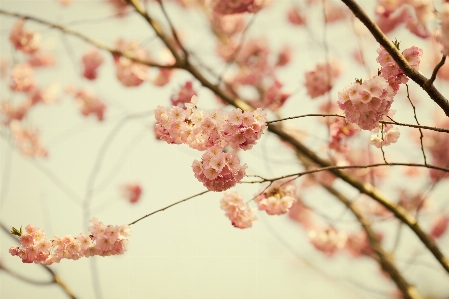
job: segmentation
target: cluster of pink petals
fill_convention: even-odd
[[[0,112],[6,117],[2,121],[3,123],[8,124],[13,120],[22,120],[27,114],[30,109],[35,105],[41,103],[51,103],[57,101],[57,94],[59,89],[57,85],[53,84],[45,88],[42,89],[35,87],[31,89],[27,92],[27,98],[19,104],[12,104],[12,101],[7,100],[3,101],[0,105]]]
[[[29,55],[28,58],[28,64],[35,68],[40,67],[46,67],[55,65],[55,61],[54,57],[50,54],[45,52],[39,51],[40,52],[35,52]]]
[[[338,93],[338,104],[341,109],[344,110],[347,121],[356,124],[361,128],[365,130],[371,130],[376,128],[383,115],[387,115],[396,93],[394,91],[383,77],[376,76],[368,80],[365,80],[363,83],[355,82]]]
[[[345,19],[350,15],[350,11],[349,10],[346,6],[342,5],[336,5],[332,2],[328,1],[324,3],[325,7],[325,12],[326,18],[325,20],[327,24],[334,23]]]
[[[211,26],[211,28],[216,35],[230,37],[238,33],[243,31],[245,27],[244,17],[242,14],[224,15],[215,13],[209,14],[209,19]]]
[[[19,19],[14,25],[11,31],[9,38],[14,47],[18,50],[24,52],[28,54],[34,53],[40,49],[39,38],[38,34],[31,31],[24,30],[24,23],[25,23],[23,19]]]
[[[239,158],[235,154],[223,151],[219,146],[215,146],[205,152],[202,157],[201,161],[193,160],[192,167],[195,177],[209,190],[219,192],[226,190],[234,186],[245,176],[246,164],[242,165],[241,166]]]
[[[85,116],[94,115],[97,117],[98,121],[103,121],[105,111],[107,107],[104,103],[90,92],[82,89],[74,90],[69,90],[66,92],[72,93],[77,103],[80,108],[81,113]]]
[[[235,14],[247,12],[254,13],[260,10],[264,6],[257,3],[262,1],[252,0],[211,0],[210,4],[214,12],[218,14],[228,15],[229,14]]]
[[[253,212],[244,201],[242,196],[236,192],[225,192],[224,196],[221,200],[221,208],[225,211],[225,215],[229,218],[233,226],[242,229],[251,227],[253,222],[258,219],[253,213]]]
[[[344,249],[353,257],[369,256],[373,256],[374,252],[372,248],[369,240],[365,231],[361,229],[360,231],[347,235],[347,240]],[[380,242],[383,238],[383,235],[377,233],[376,235]]]
[[[225,115],[217,109],[210,113],[206,113],[202,110],[196,109],[197,97],[193,96],[190,103],[185,104],[186,109],[176,106],[172,107],[169,112],[163,106],[158,106],[155,112],[155,117],[157,121],[155,128],[156,138],[165,141],[170,144],[178,144],[185,143],[192,148],[202,151],[216,146],[224,147],[228,145],[235,149],[249,150],[261,136],[266,127],[265,120],[266,114],[262,109],[257,109],[252,112],[243,112],[239,108],[232,110],[229,114]]]
[[[324,253],[329,256],[333,255],[340,249],[344,248],[347,240],[347,236],[345,233],[337,231],[335,228],[331,227],[323,230],[308,230],[308,236],[311,243],[316,249]]]
[[[156,123],[155,128],[156,139],[165,141],[170,144],[180,144],[185,143],[192,148],[202,151],[208,150],[203,156],[201,161],[195,160],[192,166],[196,178],[204,184],[209,190],[218,191],[223,191],[233,186],[242,179],[245,174],[246,165],[241,165],[237,156],[231,153],[225,153],[222,148],[229,146],[236,150],[240,149],[247,150],[251,148],[261,136],[266,126],[265,120],[266,114],[263,110],[257,109],[252,112],[243,112],[239,109],[234,109],[228,114],[224,114],[217,109],[208,114],[196,107],[198,97],[192,96],[191,101],[184,104],[184,107],[174,106],[168,112],[163,106],[158,106],[155,112]]]
[[[275,66],[277,67],[281,67],[286,65],[290,63],[292,59],[293,51],[293,49],[288,45],[284,45],[280,52],[279,52],[277,56],[277,60]]]
[[[407,83],[408,79],[401,69],[386,50],[381,46],[377,51],[378,54],[377,61],[382,67],[380,71],[383,78],[388,81],[389,85],[392,87],[395,92],[399,89],[399,85]],[[418,71],[423,51],[417,47],[413,46],[405,50],[401,53],[404,57],[412,67]]]
[[[86,79],[93,80],[97,78],[97,70],[100,65],[104,62],[103,56],[101,55],[99,51],[93,48],[89,48],[85,53],[82,58],[83,68],[84,66],[83,75]]]
[[[127,58],[126,57],[114,55],[114,59],[116,68],[116,74],[117,78],[124,86],[129,87],[139,86],[141,84],[147,79],[149,66],[145,65],[134,62]],[[135,41],[127,42],[122,39],[118,39],[116,43],[116,50],[127,54],[137,59],[144,60],[148,59],[148,53]]]
[[[261,193],[256,196],[254,200],[258,204],[258,208],[261,210],[266,211],[267,214],[272,215],[281,215],[287,213],[297,199],[296,196],[296,188],[292,179],[285,179],[283,180],[279,180],[272,182],[272,184]]]
[[[431,230],[429,234],[430,236],[434,238],[438,238],[442,237],[445,232],[447,231],[449,224],[449,216],[443,214],[439,216],[433,221]]]
[[[123,198],[124,198],[131,203],[136,203],[140,200],[142,193],[142,186],[141,188],[140,184],[132,184],[130,183],[123,186],[122,187],[122,194]]]
[[[197,95],[196,91],[193,89],[193,85],[192,81],[187,81],[182,87],[177,94],[172,96],[170,100],[173,106],[178,106],[184,108],[186,103],[190,103],[190,101],[192,97]]]
[[[339,65],[335,63],[327,63],[323,64],[317,64],[314,69],[305,73],[305,86],[310,97],[313,99],[325,94],[332,88],[333,84],[334,78],[338,77],[341,73],[341,69]]]
[[[82,257],[88,257],[97,255],[102,256],[106,256],[123,254],[127,248],[128,238],[130,234],[130,229],[128,225],[115,226],[111,225],[105,225],[96,218],[90,220],[91,224],[88,228],[92,235],[79,234],[76,238],[68,235],[63,238],[56,236],[51,239],[47,239],[44,231],[31,225],[26,225],[25,232],[20,237],[20,247],[12,247],[8,250],[12,256],[19,256],[23,263],[32,263],[50,265],[54,263],[58,263],[63,259],[68,259],[77,260]]]
[[[384,146],[387,146],[393,143],[396,143],[400,136],[400,133],[398,129],[389,124],[383,126],[383,132],[382,130],[382,126],[378,125],[378,128],[373,131],[377,133],[378,134],[372,135],[371,135],[370,139],[370,143],[378,148],[380,148]]]
[[[299,8],[295,7],[292,7],[292,8],[288,10],[287,15],[288,21],[292,24],[296,26],[302,26],[306,24],[306,18]]]
[[[439,15],[441,30],[437,38],[438,42],[439,42],[443,45],[443,49],[442,51],[443,55],[449,55],[449,3],[446,2],[441,5],[441,9],[439,13]]]
[[[421,38],[427,38],[431,35],[426,27],[428,21],[434,18],[433,5],[431,1],[427,0],[418,1],[410,0],[393,1],[379,0],[378,5],[376,9],[376,13],[378,17],[377,21],[376,21],[380,29],[385,33],[389,33],[401,24],[405,24],[407,29],[412,33]]]
[[[21,122],[17,120],[12,120],[9,125],[15,142],[20,151],[26,156],[31,157],[46,157],[48,154],[47,150],[41,145],[38,132],[35,128],[29,127],[24,126]]]
[[[357,130],[353,125],[342,118],[335,118],[332,124],[330,124],[330,128],[331,140],[328,147],[338,152],[348,152],[349,149],[347,144],[343,142],[348,138],[356,134]]]
[[[24,63],[15,65],[11,73],[11,78],[9,86],[12,91],[19,92],[27,92],[34,88],[36,83],[34,77],[34,73],[33,68],[28,64]]]
[[[271,109],[273,111],[278,111],[284,104],[290,96],[290,93],[286,93],[281,91],[283,85],[280,81],[276,80],[275,81],[268,89],[267,89],[263,95],[261,103],[263,107],[267,107]]]

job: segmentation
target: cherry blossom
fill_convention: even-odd
[[[149,67],[145,65],[134,62],[127,58],[122,56],[114,56],[114,58],[116,69],[116,74],[117,78],[124,86],[129,87],[139,86],[141,84],[146,80],[147,80],[148,74],[147,74]],[[128,42],[122,39],[116,40],[116,50],[126,53],[138,59],[145,60],[148,58],[148,53],[144,49],[139,46],[138,42],[134,41]]]
[[[92,80],[96,79],[97,75],[97,71],[98,67],[102,64],[104,60],[99,51],[93,48],[89,48],[84,54],[82,58],[83,68],[84,66],[83,75],[84,77],[90,80]]]
[[[142,193],[142,186],[141,188],[140,184],[132,184],[130,183],[123,186],[122,187],[122,194],[123,198],[124,198],[131,203],[136,203],[140,200]]]
[[[23,263],[32,263],[50,265],[54,263],[58,263],[63,259],[68,259],[77,260],[82,257],[88,257],[96,255],[104,256],[117,255],[123,254],[126,250],[129,236],[130,228],[126,225],[119,226],[105,225],[95,217],[90,220],[91,224],[88,229],[91,233],[91,235],[80,234],[75,237],[67,235],[63,238],[55,236],[51,239],[47,239],[44,231],[32,225],[27,225],[24,233],[18,230],[13,228],[13,232],[20,238],[20,247],[10,247],[9,252],[12,256],[17,256],[21,258]]]
[[[305,86],[309,95],[313,99],[325,94],[332,88],[334,79],[338,77],[341,72],[341,68],[336,61],[335,63],[317,64],[314,69],[305,73]]]
[[[103,121],[105,111],[107,107],[101,100],[94,96],[91,92],[82,89],[78,89],[80,90],[73,91],[74,98],[80,108],[81,112],[84,116],[88,116],[92,114],[96,116],[99,121]]]
[[[279,215],[287,213],[292,206],[296,199],[296,188],[293,180],[289,179],[275,181],[267,188],[260,194],[257,195],[254,200],[258,205],[259,209],[266,211],[267,214],[272,215]]]
[[[235,227],[243,229],[244,228],[248,228],[252,226],[252,224],[257,218],[253,213],[253,212],[244,201],[242,196],[237,192],[225,192],[224,196],[221,200],[221,207],[225,212],[225,214],[229,219]]]
[[[32,157],[46,157],[48,154],[45,148],[40,143],[38,131],[34,128],[30,126],[26,127],[20,122],[16,120],[12,120],[9,125],[16,144],[20,150],[25,156]]]
[[[26,31],[24,28],[25,22],[23,19],[19,19],[14,25],[12,29],[9,37],[11,42],[16,49],[24,52],[28,54],[34,53],[40,49],[40,45],[39,41],[40,37],[39,34],[35,33],[31,31]]]

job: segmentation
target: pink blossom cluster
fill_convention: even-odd
[[[147,79],[149,66],[145,65],[134,62],[127,58],[126,57],[114,55],[114,59],[116,68],[116,74],[117,78],[124,86],[129,87],[139,86],[141,84]],[[128,54],[133,57],[138,59],[145,60],[148,58],[148,53],[135,41],[128,42],[122,39],[116,40],[116,50]]]
[[[378,148],[380,148],[383,146],[387,146],[393,143],[396,143],[400,136],[400,133],[398,129],[389,124],[383,126],[383,130],[382,131],[382,126],[380,125],[375,129],[373,131],[378,134],[372,135],[371,135],[370,139],[370,143]]]
[[[406,28],[412,33],[421,38],[428,38],[430,35],[429,31],[426,26],[429,21],[434,18],[433,5],[431,1],[427,0],[418,1],[410,0],[393,1],[383,0],[379,0],[378,5],[376,9],[376,13],[378,17],[377,21],[376,21],[380,29],[386,34],[393,30],[401,24],[405,24]]]
[[[395,92],[384,78],[379,76],[376,76],[363,82],[355,82],[338,93],[338,106],[343,110],[344,110],[347,121],[356,124],[361,128],[365,130],[371,130],[376,128],[383,115],[387,115],[394,98]]]
[[[332,88],[334,79],[338,77],[341,73],[341,67],[335,62],[331,63],[317,64],[314,69],[305,73],[305,86],[310,97],[313,99],[325,94]]]
[[[345,139],[350,137],[356,134],[357,130],[353,125],[342,118],[335,118],[333,122],[331,123],[329,128],[331,137],[331,141],[329,143],[329,148],[330,148],[338,152],[344,152],[344,153],[349,151],[348,144],[344,143]]]
[[[72,88],[68,88],[67,93],[72,94],[79,107],[81,112],[83,116],[95,115],[99,121],[103,121],[105,111],[107,107],[104,102],[97,98],[95,95],[88,91],[81,89],[76,90]]]
[[[209,113],[196,109],[197,97],[193,96],[190,103],[185,104],[186,109],[174,105],[168,112],[163,106],[158,106],[155,112],[155,117],[157,121],[155,128],[156,138],[171,144],[178,144],[185,143],[192,148],[202,151],[217,146],[223,147],[230,146],[234,149],[240,149],[247,150],[251,148],[261,136],[266,126],[265,121],[266,113],[259,108],[252,112],[243,112],[238,108],[233,110],[228,114],[223,114],[220,110],[215,110]]]
[[[406,76],[397,64],[386,50],[381,46],[377,51],[378,54],[377,61],[382,67],[380,71],[383,78],[388,81],[389,85],[392,87],[395,92],[397,92],[400,84],[404,84],[408,82],[408,78]],[[417,47],[413,46],[405,50],[401,53],[404,57],[412,67],[418,71],[423,51]]]
[[[333,255],[340,249],[344,248],[347,240],[347,235],[343,232],[338,232],[335,228],[331,227],[324,230],[309,230],[308,233],[309,240],[314,247],[318,250],[323,252],[329,256]]]
[[[439,15],[441,30],[437,38],[438,42],[442,44],[443,45],[443,49],[442,51],[443,55],[449,55],[449,3],[446,2],[441,5],[441,9],[440,10]]]
[[[292,24],[296,26],[304,26],[306,23],[306,18],[304,14],[298,7],[292,7],[292,8],[288,10],[287,15],[288,21]]]
[[[272,215],[279,215],[287,213],[297,199],[295,194],[296,188],[294,184],[294,180],[290,179],[284,179],[275,181],[254,198],[255,202],[257,203],[260,210],[266,211],[267,214]]]
[[[280,81],[276,80],[275,81],[265,92],[260,103],[263,107],[267,107],[271,109],[273,111],[278,111],[284,104],[290,96],[290,93],[286,93],[281,91],[283,85]]]
[[[16,50],[24,52],[28,57],[28,64],[34,67],[39,67],[53,65],[54,63],[54,57],[47,53],[41,51],[40,34],[30,31],[24,29],[25,22],[23,19],[19,19],[14,25],[10,33],[9,39]]]
[[[32,225],[27,225],[25,229],[25,233],[18,233],[20,238],[20,247],[12,247],[8,250],[12,256],[19,256],[23,263],[40,263],[46,265],[50,265],[54,263],[58,263],[63,259],[68,259],[77,260],[82,257],[119,255],[124,253],[127,248],[128,239],[130,234],[130,227],[127,225],[116,226],[112,225],[105,225],[95,217],[90,220],[91,224],[88,229],[92,235],[86,235],[82,233],[75,237],[68,235],[64,237],[55,236],[51,239],[47,239],[44,231]]]
[[[11,78],[9,86],[12,91],[19,92],[27,92],[34,88],[36,84],[34,77],[34,73],[33,68],[28,64],[24,63],[15,65],[11,73]]]
[[[240,149],[247,150],[251,148],[261,136],[266,126],[265,119],[266,113],[259,108],[252,112],[244,112],[240,109],[234,109],[227,115],[218,110],[207,113],[198,109],[196,105],[198,100],[196,96],[192,96],[190,103],[184,103],[185,107],[173,106],[168,112],[163,106],[158,106],[155,112],[156,123],[155,128],[156,138],[165,141],[170,144],[180,144],[185,143],[192,148],[202,151],[208,150],[203,155],[201,161],[195,160],[192,166],[196,178],[204,184],[209,190],[218,191],[223,191],[233,186],[242,179],[245,174],[246,165],[241,166],[238,157],[234,154],[224,152],[223,148],[229,146],[236,150]]]
[[[9,38],[11,42],[16,49],[25,53],[30,54],[35,52],[39,50],[41,46],[39,42],[40,37],[39,34],[24,29],[25,20],[19,19],[14,25],[11,31]]]
[[[244,201],[242,196],[237,192],[225,192],[224,196],[221,200],[221,208],[225,211],[225,215],[229,218],[233,226],[242,229],[251,227],[253,222],[258,219],[253,213],[253,212],[249,207]]]
[[[432,237],[436,239],[442,237],[447,230],[449,226],[449,216],[447,215],[441,214],[443,215],[440,215],[433,221],[430,233],[428,234]]]
[[[209,190],[219,192],[226,190],[234,186],[244,177],[246,168],[247,168],[246,164],[241,165],[238,157],[234,154],[228,152],[224,152],[223,149],[218,146],[214,146],[205,152],[202,157],[201,161],[193,160],[192,167],[195,177]]]
[[[121,187],[123,199],[124,197],[128,202],[133,203],[133,204],[138,202],[140,200],[142,193],[142,186],[141,188],[140,184],[136,184],[128,183]]]
[[[263,7],[264,1],[250,0],[211,0],[210,4],[214,12],[218,14],[228,15],[229,14],[235,14],[247,12],[254,13],[258,11]]]
[[[172,96],[170,100],[173,106],[178,106],[184,108],[186,103],[190,103],[190,101],[192,97],[197,95],[196,91],[193,89],[193,85],[192,81],[187,81],[178,92],[177,94]]]
[[[89,48],[84,54],[82,58],[83,68],[84,68],[83,73],[83,75],[86,79],[93,80],[97,78],[97,70],[101,65],[104,61],[103,57],[99,52],[99,51],[93,48]]]
[[[35,86],[27,91],[26,98],[25,100],[18,104],[13,104],[13,102],[9,100],[3,101],[0,105],[0,111],[4,116],[4,120],[2,120],[3,123],[8,124],[13,120],[17,120],[21,121],[27,114],[32,107],[40,103],[44,103],[46,104],[51,103],[57,101],[58,91],[59,93],[59,88],[56,84],[52,84],[45,88],[39,88]]]
[[[15,143],[19,149],[25,156],[32,157],[46,157],[48,154],[47,150],[42,146],[39,137],[38,130],[30,126],[27,127],[17,120],[12,120],[9,125],[12,135],[14,139]]]

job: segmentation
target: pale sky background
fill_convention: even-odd
[[[378,265],[368,258],[352,259],[344,252],[330,259],[310,246],[304,230],[284,217],[269,216],[258,211],[259,220],[250,229],[240,230],[233,227],[220,208],[220,194],[210,192],[150,217],[132,226],[128,251],[122,256],[94,257],[98,270],[98,283],[104,298],[165,298],[169,299],[202,298],[264,299],[277,298],[388,298],[395,286],[379,274]],[[56,56],[56,67],[36,71],[37,85],[42,86],[55,82],[63,88],[70,84],[92,90],[109,105],[103,122],[99,124],[94,117],[82,118],[73,99],[62,92],[59,103],[34,108],[26,120],[40,129],[42,142],[49,150],[49,158],[33,160],[25,158],[1,137],[0,142],[0,219],[4,224],[18,227],[33,224],[45,230],[48,236],[87,233],[88,223],[84,222],[81,206],[90,173],[98,157],[100,148],[117,125],[126,115],[154,110],[157,105],[170,106],[169,97],[192,76],[180,70],[168,86],[161,88],[145,83],[136,88],[124,88],[116,79],[111,55],[102,51],[106,63],[100,68],[98,80],[91,82],[81,78],[81,57],[88,45],[78,39],[61,35],[58,31],[26,21],[26,28],[40,31],[45,48]],[[118,225],[131,222],[149,213],[206,189],[195,179],[191,170],[192,160],[200,158],[202,154],[183,145],[176,146],[156,141],[152,129],[154,122],[152,115],[126,122],[115,135],[102,159],[102,167],[96,178],[97,187],[92,202],[91,214],[104,223]],[[259,14],[249,32],[249,36],[267,35],[272,51],[288,43],[294,47],[295,56],[291,65],[278,74],[287,91],[295,92],[281,115],[288,116],[315,112],[324,99],[311,101],[303,87],[303,72],[324,61],[324,52],[310,37],[321,43],[323,36],[319,9],[306,13],[311,21],[310,32],[287,25],[286,10],[294,1],[273,0],[275,5]],[[114,11],[102,1],[75,1],[65,9],[55,1],[0,0],[1,9],[40,17],[59,24],[70,24],[71,28],[111,46],[118,37],[142,42],[155,58],[163,48],[150,27],[137,15],[118,20],[114,18],[107,19]],[[449,280],[435,261],[426,255],[414,236],[405,228],[405,235],[398,253],[400,269],[405,269],[406,277],[418,286],[422,293],[448,296],[447,287]],[[241,154],[241,161],[248,164],[247,173],[271,177],[301,171],[292,151],[281,146],[276,137],[266,134],[252,150]],[[214,56],[214,45],[204,19],[196,10],[183,10],[173,5],[166,5],[188,48],[217,72],[223,67]],[[337,81],[332,95],[356,78],[368,77],[364,68],[351,64],[350,51],[358,44],[348,23],[331,25],[327,33],[331,55],[344,61],[346,74]],[[92,283],[91,259],[83,258],[77,261],[65,260],[52,266],[79,299],[95,298]],[[0,299],[43,298],[67,298],[58,286],[37,286],[20,281],[0,271]],[[21,263],[20,259],[9,255],[8,248],[16,244],[3,231],[0,235],[0,261],[7,267],[35,280],[46,281],[51,278],[40,266]],[[303,195],[308,203],[333,219],[339,219],[344,207],[319,190]],[[307,144],[315,149],[323,148],[326,131],[314,121],[298,120],[287,124],[308,132]],[[8,39],[10,28],[17,19],[0,15],[0,58],[23,60],[23,56],[14,52]],[[421,162],[419,148],[410,149],[406,130],[402,130],[404,137],[393,149],[385,149],[392,159],[409,157]],[[131,205],[121,198],[119,186],[129,182],[140,182],[143,188],[143,197],[137,205]],[[199,108],[207,110],[217,108],[217,102],[212,93],[193,82],[199,94]],[[447,185],[442,185],[433,194],[436,209],[447,207]],[[378,67],[375,62],[377,45],[367,40],[363,51],[373,71]],[[410,106],[406,103],[395,103],[399,121],[413,122]],[[238,190],[249,200],[261,186],[240,185],[231,190]],[[353,231],[359,225],[346,213],[338,224]],[[421,106],[422,119],[426,121],[435,105],[430,102]],[[3,81],[0,87],[1,101],[13,96]],[[405,49],[415,41],[408,33],[400,32]],[[415,265],[406,265],[411,249],[420,256]],[[51,177],[55,177],[76,195],[69,197]],[[401,181],[401,171],[394,169],[390,185]],[[358,194],[341,184],[335,184],[352,198]],[[386,244],[390,249],[395,231],[387,231]],[[448,254],[449,237],[441,239],[441,248]],[[422,182],[407,181],[412,191],[422,186]],[[158,7],[152,4],[150,13],[161,19]],[[364,5],[372,11],[374,2],[364,1]],[[387,185],[386,194],[396,194]],[[449,89],[438,83],[447,96]],[[387,223],[377,226],[394,228]],[[416,99],[422,94],[414,89]]]

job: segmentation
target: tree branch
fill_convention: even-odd
[[[134,62],[152,67],[165,68],[179,68],[179,65],[176,63],[172,65],[161,65],[150,61],[142,60],[136,58],[128,54],[114,49],[108,46],[90,38],[76,31],[70,29],[58,24],[54,23],[35,17],[23,14],[16,13],[7,11],[0,9],[0,14],[24,19],[25,20],[30,20],[56,29],[64,33],[77,37],[86,42],[100,49],[110,52],[111,54],[124,57]]]
[[[376,24],[371,20],[360,6],[353,0],[342,0],[359,20],[360,20],[371,33],[376,40],[392,57],[404,73],[406,75],[419,85],[430,97],[434,102],[438,104],[449,118],[449,102],[435,87],[432,80],[428,79],[413,68],[402,55],[396,47],[387,38]]]

